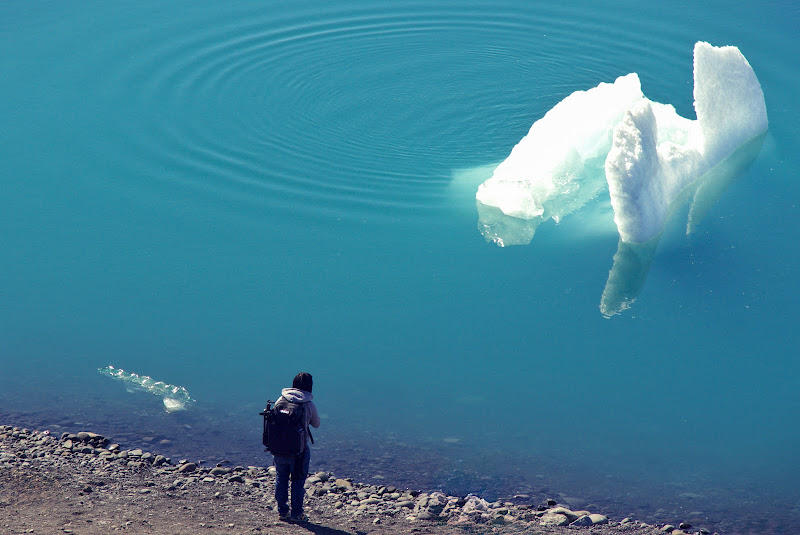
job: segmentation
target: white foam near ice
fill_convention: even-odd
[[[525,220],[559,218],[581,207],[607,184],[616,223],[622,242],[643,243],[659,235],[675,202],[686,188],[734,152],[737,148],[766,131],[768,124],[763,92],[750,64],[735,46],[715,47],[699,41],[694,48],[694,96],[697,121],[680,117],[672,106],[649,101],[642,93],[638,77],[635,72],[619,78],[612,84],[603,83],[587,91],[578,91],[564,99],[532,126],[529,132],[514,148],[508,158],[498,165],[491,177],[478,187],[476,198],[482,204],[495,207],[508,216]]]

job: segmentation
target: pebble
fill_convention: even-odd
[[[576,520],[574,521],[569,525],[576,526],[591,526],[594,524],[592,520],[589,516],[590,515],[585,515],[580,517]]]
[[[231,471],[230,469],[221,467],[215,467],[210,470],[210,474],[216,476],[220,476],[229,474]]]
[[[565,526],[570,524],[570,520],[566,515],[557,513],[547,512],[540,518],[539,524],[543,526]]]
[[[197,464],[188,462],[179,466],[178,471],[180,473],[187,473],[194,472],[197,468]]]
[[[335,486],[343,490],[349,490],[353,488],[353,484],[349,481],[344,479],[336,479],[335,482]]]
[[[563,515],[570,521],[568,522],[573,522],[577,520],[581,515],[577,514],[577,513],[563,507],[556,507],[548,511],[549,514],[558,514]]]

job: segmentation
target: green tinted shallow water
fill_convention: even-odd
[[[97,390],[97,368],[111,365],[186,388],[201,406],[227,411],[260,406],[303,368],[315,374],[317,403],[340,433],[364,429],[428,442],[480,466],[481,452],[501,448],[526,463],[571,458],[663,498],[665,482],[698,488],[750,488],[754,480],[770,491],[753,490],[759,502],[797,503],[800,398],[797,392],[797,171],[798,9],[786,3],[644,6],[636,4],[543,6],[526,3],[304,3],[275,7],[255,3],[88,3],[5,2],[0,8],[0,124],[1,232],[0,343],[2,406],[35,410],[76,388]],[[497,248],[478,232],[473,186],[453,184],[454,175],[502,160],[536,120],[570,92],[638,71],[645,95],[693,118],[691,46],[698,40],[739,46],[762,81],[771,128],[753,164],[726,189],[690,237],[685,236],[686,208],[670,221],[631,309],[607,320],[598,307],[618,247],[604,191],[579,214],[539,226],[531,245]],[[564,487],[581,478],[582,465],[562,475]]]

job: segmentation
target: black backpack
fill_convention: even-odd
[[[305,408],[305,403],[293,403],[282,397],[272,406],[272,401],[268,401],[264,412],[259,413],[264,416],[262,442],[269,452],[276,456],[283,457],[294,457],[304,451],[306,446],[306,429],[304,424]],[[309,437],[313,444],[313,438],[309,433]]]

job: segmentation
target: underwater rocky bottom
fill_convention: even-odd
[[[461,496],[473,494],[490,501],[500,500],[536,506],[553,499],[574,508],[601,511],[613,519],[632,518],[654,524],[677,523],[684,521],[724,534],[792,534],[800,523],[800,509],[790,498],[777,496],[760,503],[758,496],[769,495],[768,489],[759,488],[758,482],[738,488],[720,481],[718,486],[692,482],[659,484],[618,477],[590,468],[579,459],[525,458],[503,450],[482,451],[457,443],[415,441],[396,433],[364,426],[359,428],[327,419],[312,450],[312,472],[320,470],[363,483]],[[174,463],[185,458],[202,466],[270,466],[271,460],[260,444],[261,419],[255,407],[232,411],[197,404],[189,410],[169,414],[150,396],[109,397],[97,392],[61,393],[59,399],[40,399],[41,407],[5,396],[1,399],[0,424],[50,431],[54,436],[88,430],[102,434],[127,449],[138,448],[171,456]]]

